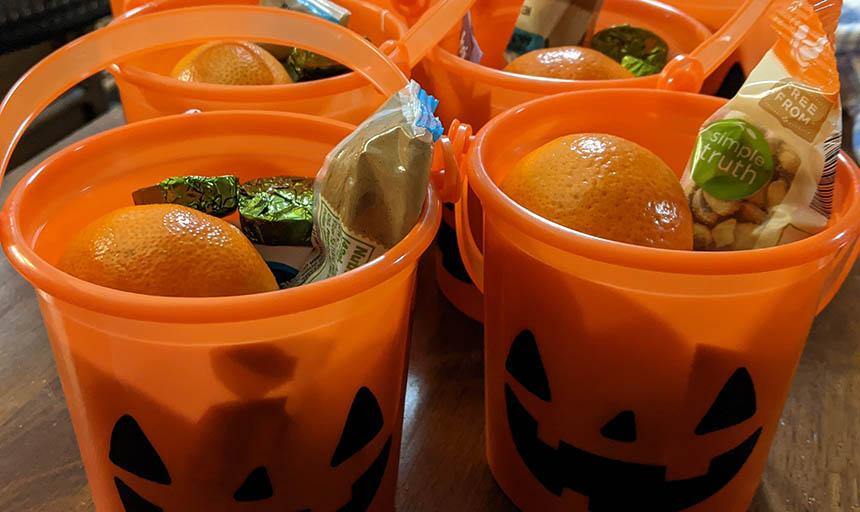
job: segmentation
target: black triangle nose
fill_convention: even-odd
[[[609,439],[622,442],[634,442],[636,438],[635,416],[633,411],[628,410],[621,412],[603,426],[600,431],[603,436]]]

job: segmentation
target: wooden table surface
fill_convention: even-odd
[[[429,252],[422,262],[414,326],[397,502],[399,511],[515,511],[496,486],[484,460],[482,327],[458,312],[440,294],[434,280],[432,260]],[[750,512],[860,511],[860,269],[857,265],[832,303],[815,321],[788,400],[760,488]],[[86,512],[94,508],[40,312],[32,288],[0,256],[0,512]],[[0,201],[4,201],[11,188],[35,162],[73,141],[123,122],[121,112],[116,109],[7,175],[0,190]]]

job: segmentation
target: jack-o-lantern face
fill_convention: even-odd
[[[639,510],[646,503],[648,510],[659,512],[676,512],[697,504],[712,496],[724,487],[736,476],[752,453],[762,432],[760,427],[738,445],[713,457],[705,474],[688,479],[668,480],[666,466],[627,462],[591,453],[560,440],[556,449],[538,438],[539,422],[524,406],[509,383],[505,383],[505,400],[507,419],[514,445],[525,465],[540,484],[559,497],[565,488],[588,497],[588,509],[593,512],[613,512],[623,510]],[[756,411],[755,389],[751,376],[745,368],[737,368],[727,379],[725,384],[700,422],[690,427],[690,434],[702,436],[743,423],[754,416]],[[506,360],[506,369],[509,375],[527,391],[544,402],[552,402],[552,393],[535,337],[530,330],[524,330],[518,334],[512,344]],[[648,442],[637,438],[636,411],[627,410],[620,412],[600,428],[601,437],[620,443]]]
[[[115,422],[111,435],[109,458],[114,465],[141,479],[167,486],[173,483],[170,473],[156,449],[149,440],[140,424],[131,415],[124,415]],[[355,455],[374,440],[382,430],[384,422],[382,411],[376,398],[367,387],[362,387],[356,394],[346,418],[343,430],[330,462],[331,468],[336,468]],[[338,512],[357,512],[367,510],[373,500],[382,481],[392,448],[392,436],[389,435],[382,449],[365,472],[358,477],[352,485],[352,495],[350,501],[338,509]],[[247,469],[247,477],[233,484],[225,483],[224,498],[226,502],[264,502],[274,496],[278,491],[272,484],[266,466],[259,466]],[[163,508],[146,499],[119,477],[114,477],[114,482],[125,512],[163,512]],[[301,512],[310,512],[310,508]]]

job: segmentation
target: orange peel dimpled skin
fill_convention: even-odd
[[[259,46],[252,43],[239,41],[228,41],[207,43],[197,47],[187,54],[176,64],[171,73],[172,77],[184,81],[226,85],[278,85],[291,83],[291,78],[283,65],[268,52]]]
[[[613,59],[595,50],[576,46],[557,47],[535,50],[520,56],[505,66],[504,71],[519,74],[550,78],[580,80],[597,80],[635,78],[631,72]]]
[[[693,224],[692,215],[678,178],[660,158],[638,144],[616,136],[601,134],[576,134],[558,138],[534,150],[518,161],[501,185],[502,190],[515,201],[532,212],[571,229],[604,239],[657,248],[689,250],[693,249]]]
[[[241,295],[279,290],[278,285],[270,269],[249,240],[233,225],[223,220],[184,206],[158,204],[120,208],[93,221],[72,240],[57,264],[58,268],[76,277],[106,287],[151,295],[197,297]]]

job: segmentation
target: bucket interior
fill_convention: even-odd
[[[705,0],[665,0],[667,4],[671,5],[682,11],[691,15],[712,29],[715,30],[722,26],[742,4],[742,0],[722,0],[718,2]]]
[[[701,44],[711,33],[705,26],[687,14],[680,13],[670,6],[654,0],[606,0],[597,19],[595,31],[621,24],[628,24],[650,30],[665,40],[669,48],[669,58],[679,54],[688,54]],[[503,51],[508,42],[499,38],[507,38],[517,11],[509,9],[501,9],[492,16],[474,19],[476,39],[485,52],[481,65],[501,70],[506,64],[503,57]],[[459,23],[455,30],[449,33],[441,43],[441,47],[450,53],[457,54],[460,28]]]
[[[315,176],[327,153],[353,129],[349,125],[316,119],[274,115],[233,115],[208,116],[209,122],[201,122],[199,114],[173,117],[167,122],[150,122],[140,123],[92,138],[43,162],[30,177],[21,182],[20,211],[16,217],[26,241],[43,259],[52,264],[58,260],[70,237],[95,219],[117,208],[133,205],[131,194],[134,190],[152,185],[170,176],[234,174],[243,182],[250,179],[280,175]]]
[[[290,510],[353,510],[352,489],[356,481],[366,510],[393,510],[399,453],[407,340],[414,287],[415,260],[431,240],[440,215],[438,203],[428,191],[429,209],[404,243],[411,254],[401,254],[393,265],[386,257],[403,248],[398,244],[379,259],[393,269],[386,275],[367,278],[374,261],[352,273],[292,290],[235,297],[182,298],[144,296],[71,281],[60,296],[31,279],[37,291],[93,496],[99,510],[124,510],[126,486],[149,505],[138,510],[250,510],[234,493],[254,468],[265,468],[271,493],[259,492],[250,509],[262,512]],[[352,125],[297,114],[232,111],[165,117],[117,128],[75,144],[44,161],[19,183],[6,204],[5,219],[21,230],[22,240],[2,240],[15,267],[27,277],[28,259],[14,256],[21,245],[32,249],[50,264],[55,263],[71,237],[93,219],[118,207],[133,205],[131,191],[171,176],[235,174],[242,180],[279,175],[314,176],[331,148],[355,129]],[[149,477],[114,458],[114,431],[132,420],[141,427],[173,481],[168,486]],[[331,464],[355,397],[372,404],[380,426],[366,444]],[[127,318],[152,311],[146,299],[153,299],[160,308],[179,311],[178,318]],[[96,288],[97,298],[77,301],[76,288]],[[100,301],[119,302],[105,315]],[[373,280],[371,286],[346,284],[364,280]],[[338,293],[322,290],[333,283]],[[317,304],[308,299],[313,292],[319,296]]]
[[[405,33],[406,27],[383,9],[372,4],[361,0],[343,0],[339,3],[351,10],[349,28],[361,36],[366,36],[374,44],[378,46],[389,40],[400,40]],[[174,66],[188,53],[199,45],[191,44],[172,47],[147,53],[127,60],[122,63],[123,68],[137,68],[162,76],[149,78],[163,80],[169,77]]]

